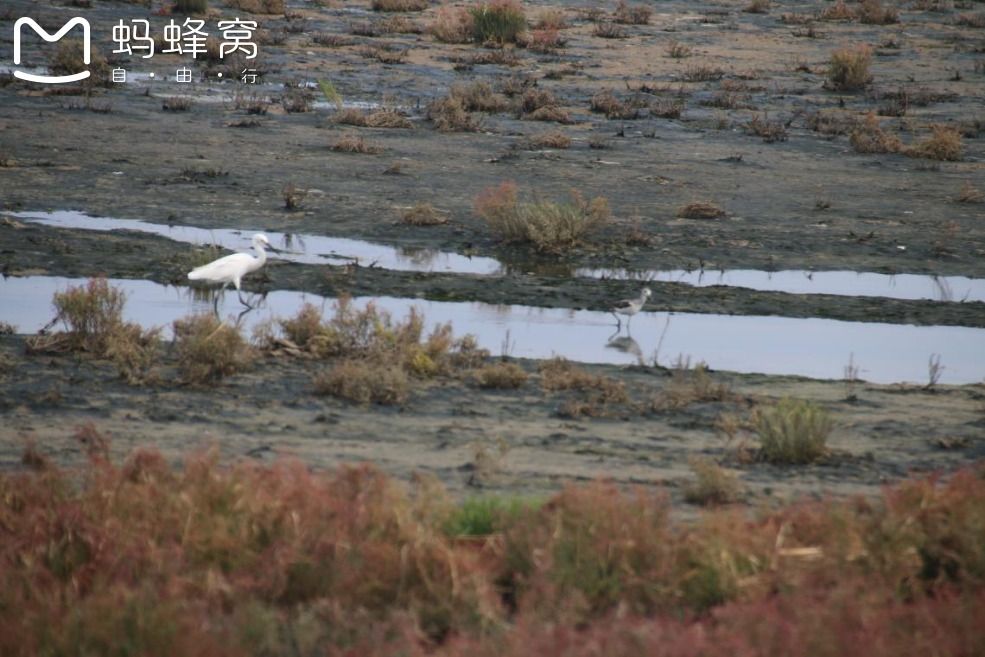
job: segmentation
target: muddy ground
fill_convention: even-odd
[[[562,7],[570,24],[565,47],[548,56],[517,49],[518,66],[460,64],[485,48],[438,43],[426,33],[352,37],[350,45],[330,49],[311,42],[315,34],[347,34],[353,24],[383,20],[363,2],[321,6],[291,0],[288,16],[256,16],[262,28],[283,35],[284,43],[260,45],[264,84],[254,88],[216,79],[214,70],[170,55],[119,63],[158,78],[73,96],[0,76],[0,211],[69,209],[163,223],[357,237],[398,245],[494,256],[513,266],[510,274],[493,278],[274,263],[248,285],[252,289],[300,289],[330,295],[342,292],[594,309],[637,288],[632,282],[573,279],[565,273],[574,267],[837,269],[985,277],[985,204],[957,200],[965,184],[985,192],[985,30],[960,23],[959,14],[983,12],[982,5],[902,4],[899,25],[867,25],[854,21],[817,21],[810,37],[794,18],[820,12],[828,2],[774,2],[768,14],[744,13],[745,2],[677,2],[660,2],[649,25],[626,26],[626,39],[597,38],[581,4],[527,3],[529,17],[548,7]],[[89,420],[113,434],[115,450],[149,442],[173,455],[191,446],[218,441],[227,457],[291,452],[318,466],[368,457],[403,477],[417,468],[436,473],[456,489],[474,483],[500,490],[543,493],[571,480],[610,475],[626,482],[679,485],[687,475],[687,456],[703,452],[741,469],[753,500],[769,491],[856,492],[916,470],[946,469],[983,456],[982,386],[927,391],[867,385],[856,404],[846,403],[843,383],[717,373],[742,395],[769,398],[791,395],[820,401],[836,414],[835,455],[826,463],[798,469],[739,463],[711,426],[721,409],[709,404],[669,414],[632,413],[629,419],[562,420],[554,415],[559,400],[530,383],[518,393],[490,393],[459,383],[428,386],[401,409],[364,408],[310,396],[310,362],[264,361],[215,390],[126,386],[106,367],[67,358],[24,357],[20,336],[2,342],[15,365],[1,382],[0,460],[14,468],[25,435],[67,462],[79,458],[71,427]],[[94,275],[180,281],[188,263],[188,246],[137,233],[109,234],[47,228],[0,219],[0,268],[4,275]],[[779,315],[904,323],[985,326],[985,304],[798,295],[656,283],[654,301],[660,309],[694,312]],[[562,198],[571,188],[608,197],[616,222],[590,245],[551,259],[498,243],[471,208],[476,193],[503,180],[517,180],[523,195]],[[487,81],[496,86],[517,75],[553,92],[572,116],[572,124],[521,120],[511,110],[483,116],[479,133],[440,133],[427,121],[424,108],[456,82]],[[944,163],[892,154],[856,155],[844,134],[823,134],[810,128],[817,112],[846,127],[902,89],[909,100],[904,117],[883,117],[883,126],[910,144],[926,137],[932,123],[958,127],[964,135],[962,160]],[[95,47],[109,54],[111,26],[120,19],[149,18],[159,31],[167,20],[138,5],[94,0],[88,10],[51,2],[8,1],[0,9],[0,65],[11,64],[13,20],[24,13],[53,28],[78,13],[92,21]],[[412,129],[375,129],[336,125],[330,105],[287,114],[279,102],[299,81],[331,80],[346,101],[388,104],[409,115]],[[589,110],[591,95],[608,88],[624,99],[642,87],[646,102],[686,97],[681,118],[608,119]],[[871,43],[873,82],[865,92],[837,93],[824,88],[828,57],[838,46]],[[205,76],[190,92],[197,100],[187,112],[162,111],[162,99],[190,91],[165,79],[186,63]],[[446,226],[414,227],[398,223],[400,211],[418,201],[428,201],[451,216]],[[605,367],[599,370],[627,381],[641,399],[666,382],[666,372]],[[501,440],[509,448],[494,473],[478,482],[469,468],[476,446],[493,451]],[[694,200],[713,200],[729,213],[723,220],[677,219],[678,207]],[[768,144],[745,129],[754,115],[785,124],[788,139]],[[358,134],[383,149],[379,155],[336,153],[329,146],[344,134]],[[558,129],[574,139],[569,149],[524,149],[525,138]],[[409,49],[405,64],[383,64],[363,54],[374,43]],[[270,101],[267,115],[249,116],[230,98],[245,89]],[[290,183],[309,191],[301,210],[285,211],[281,190]],[[731,110],[710,106],[729,83],[739,96]],[[722,79],[686,82],[688,72],[721,68]],[[692,55],[677,60],[666,53],[672,40],[691,46]],[[37,43],[26,47],[27,64],[45,64]],[[424,26],[435,17],[436,7],[407,17]],[[210,21],[235,12],[214,1]]]

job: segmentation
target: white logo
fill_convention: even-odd
[[[67,22],[62,28],[53,35],[50,34],[35,21],[28,17],[22,17],[16,21],[14,28],[14,64],[18,66],[21,62],[21,29],[23,25],[28,25],[43,39],[48,42],[54,42],[59,40],[76,25],[81,25],[83,30],[84,55],[83,60],[87,66],[91,61],[90,32],[90,23],[82,17],[76,17]],[[57,76],[42,76],[15,70],[13,73],[16,78],[44,84],[56,84],[80,81],[90,76],[89,70],[69,75]]]

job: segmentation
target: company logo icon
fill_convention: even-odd
[[[84,54],[83,60],[86,65],[91,64],[90,23],[82,17],[76,17],[70,20],[59,30],[53,35],[49,33],[30,17],[22,17],[16,21],[14,28],[14,65],[21,65],[21,31],[23,26],[30,26],[45,42],[56,42],[77,25],[82,25]],[[49,76],[37,75],[17,70],[13,70],[14,77],[24,80],[45,84],[56,84],[74,82],[88,78],[91,74],[88,70],[69,75],[55,76]]]

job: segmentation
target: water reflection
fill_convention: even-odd
[[[381,308],[401,317],[417,306],[429,324],[451,322],[457,334],[473,333],[483,347],[496,354],[504,348],[504,336],[512,356],[543,359],[556,355],[583,362],[625,364],[659,361],[666,364],[678,356],[706,362],[714,369],[840,379],[850,355],[869,381],[927,383],[929,355],[940,354],[944,368],[941,383],[979,383],[985,376],[985,329],[947,326],[918,326],[765,316],[733,316],[683,313],[641,312],[634,317],[632,336],[612,336],[612,316],[603,312],[384,297],[371,299]],[[171,322],[191,312],[211,312],[211,300],[203,300],[190,288],[170,287],[143,280],[111,280],[126,293],[125,319],[147,326],[163,326],[168,337]],[[35,332],[53,317],[52,294],[85,280],[50,277],[7,278],[0,283],[0,320],[16,325],[22,332]],[[221,317],[240,324],[247,334],[263,322],[294,315],[305,301],[329,309],[333,300],[299,292],[273,291],[257,303],[257,307],[244,315],[236,295],[220,297],[217,306]],[[356,298],[356,305],[366,304],[370,298]]]
[[[752,270],[659,270],[616,268],[574,268],[563,263],[538,261],[505,263],[490,257],[476,257],[425,248],[395,247],[354,239],[266,231],[267,236],[286,251],[277,257],[304,264],[359,265],[398,271],[440,272],[495,276],[532,274],[560,278],[572,277],[678,283],[700,287],[720,285],[761,291],[959,302],[985,302],[985,280],[966,277],[905,274],[882,274],[869,272],[788,270],[774,271]],[[186,226],[169,226],[141,221],[89,216],[75,211],[11,213],[15,217],[49,226],[103,231],[130,230],[160,235],[178,241],[195,244],[217,244],[228,249],[246,249],[249,245],[249,238],[256,230],[205,229]]]

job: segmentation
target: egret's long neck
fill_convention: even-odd
[[[252,245],[256,253],[256,258],[253,264],[252,271],[258,269],[264,265],[267,258],[267,256],[262,244],[262,243],[257,242]]]

